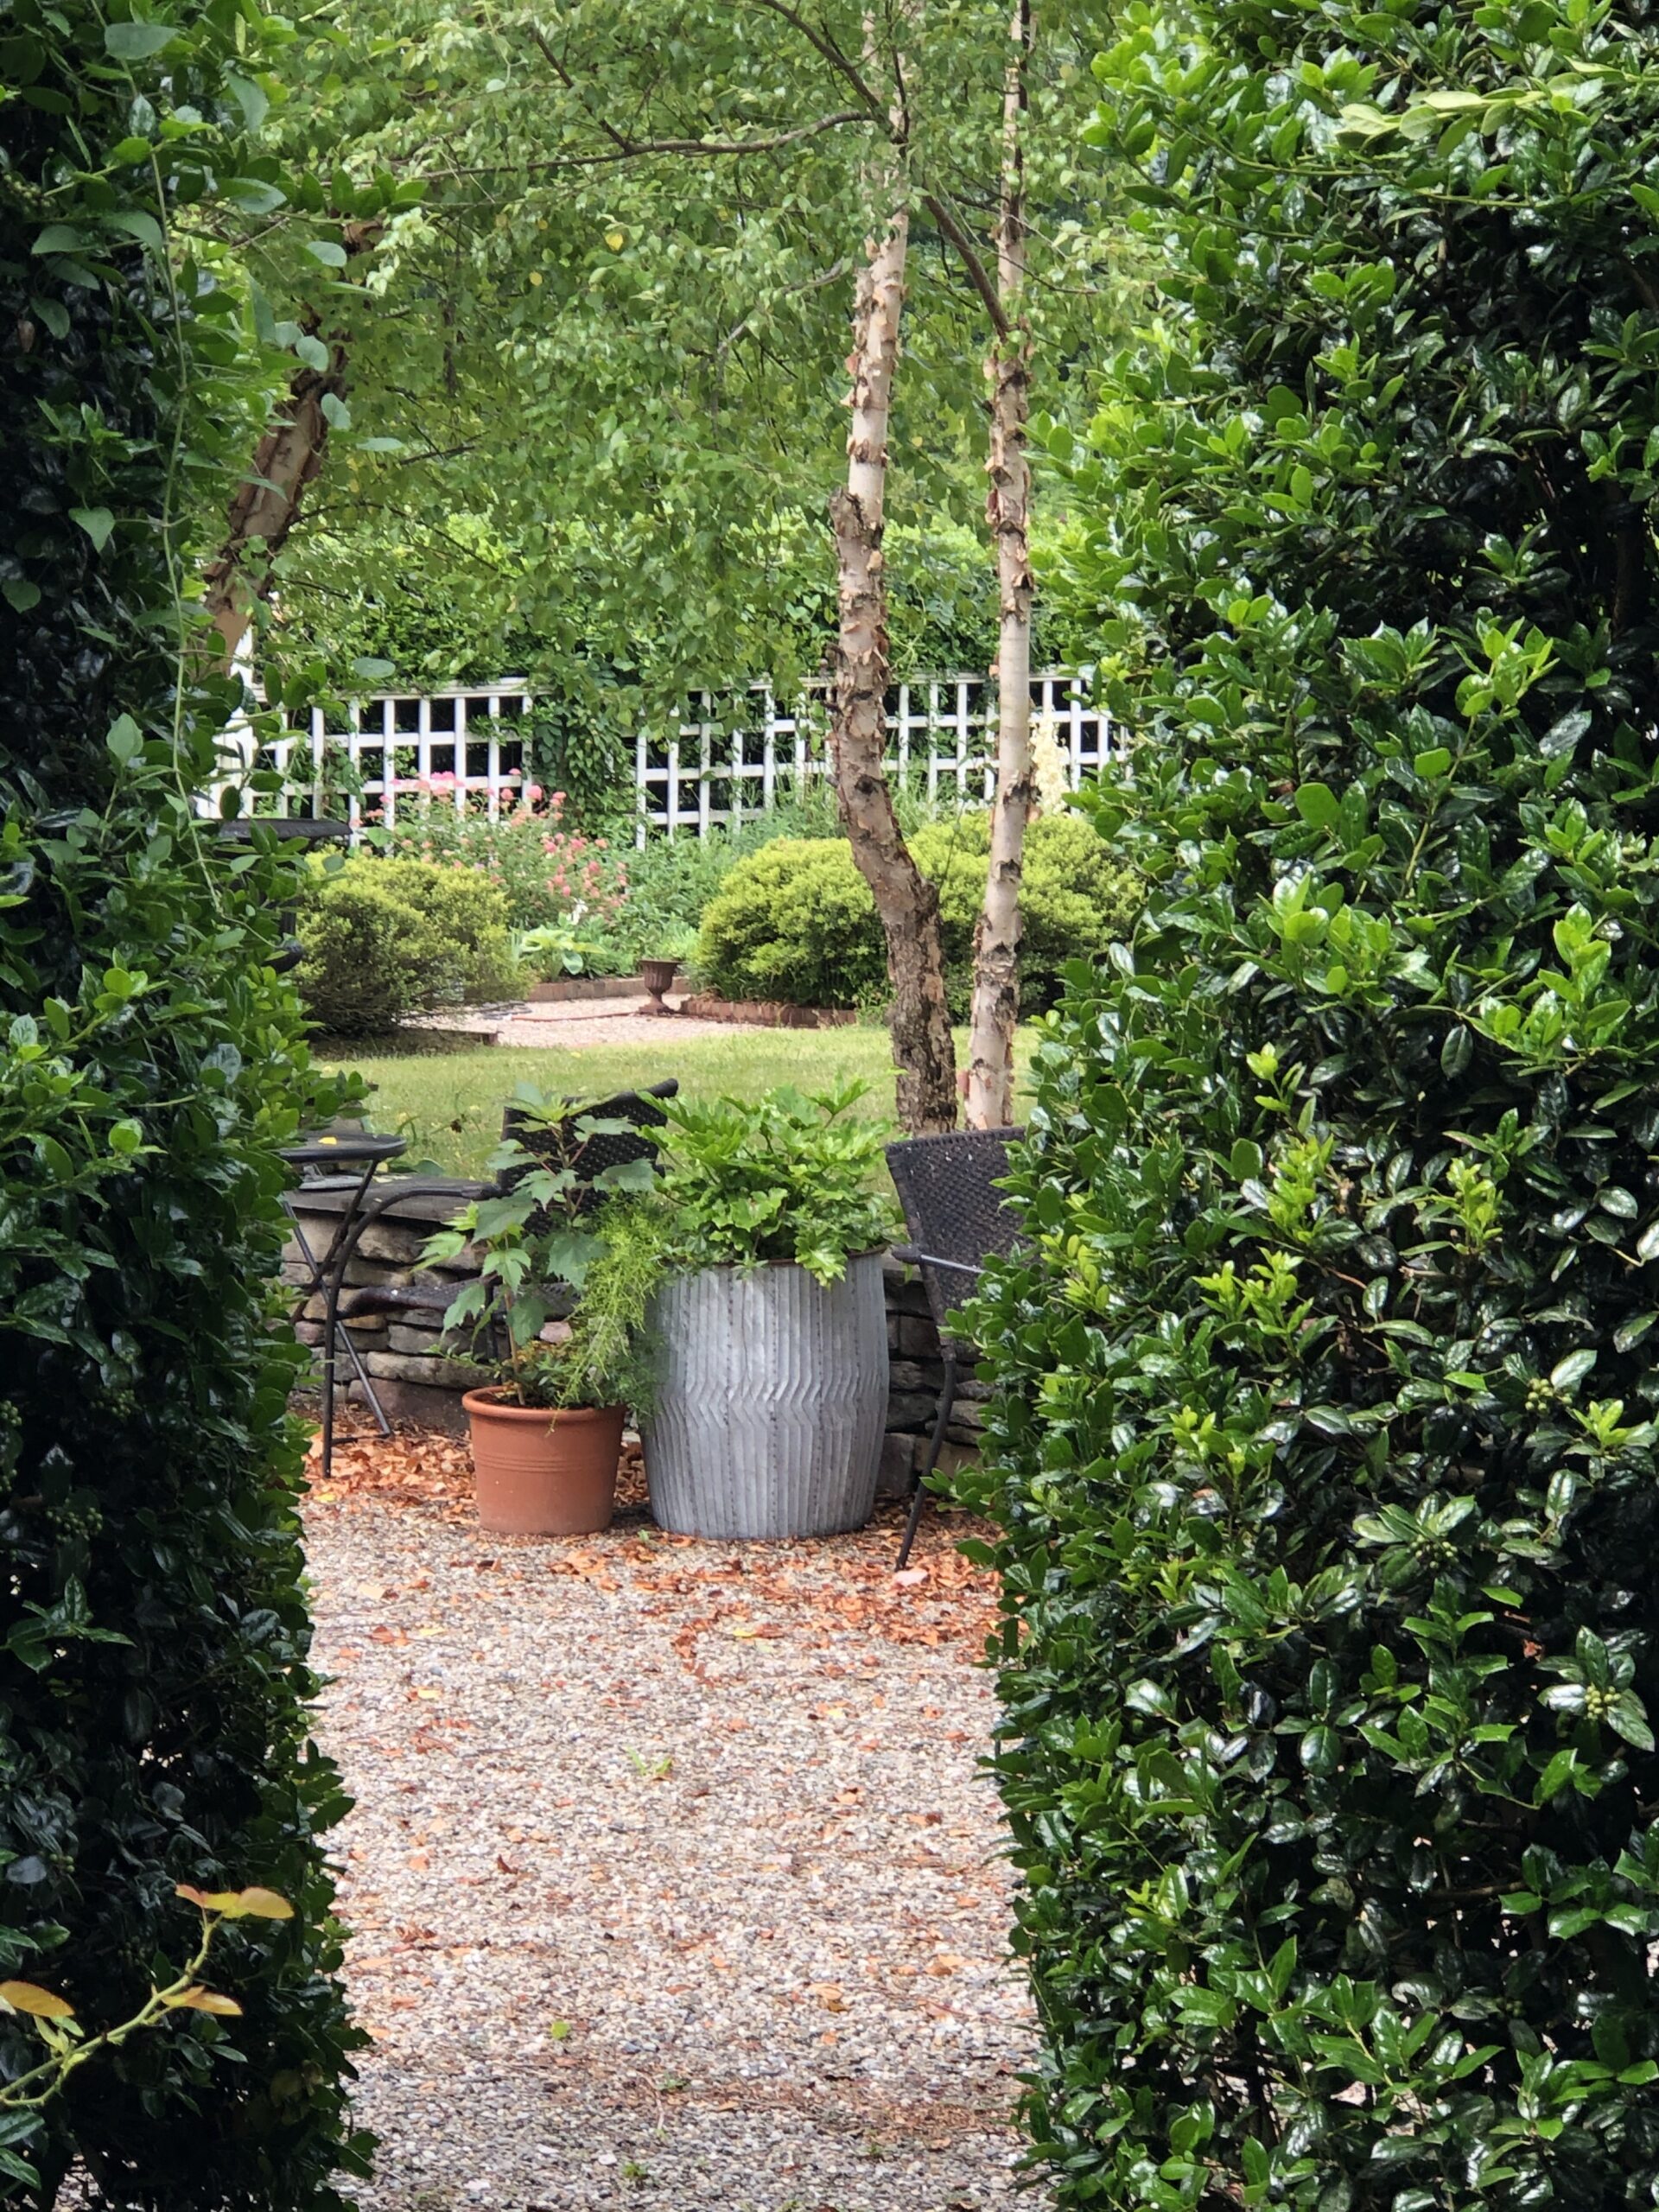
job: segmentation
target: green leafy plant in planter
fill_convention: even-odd
[[[512,1186],[467,1206],[423,1248],[429,1264],[475,1259],[480,1272],[460,1288],[444,1316],[448,1330],[470,1329],[486,1352],[504,1342],[493,1387],[466,1394],[482,1517],[488,1527],[523,1533],[572,1534],[600,1529],[609,1522],[625,1414],[648,1406],[653,1379],[646,1338],[646,1312],[658,1278],[657,1219],[643,1200],[657,1180],[652,1160],[643,1156],[592,1169],[588,1148],[601,1140],[637,1135],[636,1125],[524,1089],[515,1095],[521,1133],[505,1141],[490,1164]]]
[[[854,1080],[827,1092],[806,1095],[782,1087],[748,1102],[727,1096],[711,1101],[671,1100],[663,1142],[667,1167],[658,1200],[666,1263],[681,1267],[752,1267],[779,1261],[798,1263],[823,1284],[842,1277],[849,1255],[868,1253],[890,1241],[896,1222],[895,1207],[881,1189],[883,1130],[852,1111],[871,1086]]]
[[[880,1247],[891,1234],[895,1210],[880,1185],[881,1130],[851,1112],[866,1087],[854,1083],[815,1096],[780,1089],[753,1101],[671,1102],[658,1207],[667,1279],[652,1307],[658,1351],[656,1400],[644,1434],[653,1513],[669,1529],[722,1538],[816,1534],[862,1524],[873,1504],[887,1402],[887,1362]]]

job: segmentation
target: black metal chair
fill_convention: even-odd
[[[1008,1147],[1025,1133],[1019,1127],[991,1130],[954,1132],[899,1141],[885,1147],[888,1166],[913,1243],[893,1248],[893,1256],[919,1269],[931,1316],[939,1331],[944,1370],[938,1414],[924,1465],[912,1472],[908,1491],[909,1510],[896,1571],[906,1567],[952,1412],[961,1367],[977,1359],[976,1347],[949,1329],[949,1318],[982,1274],[986,1260],[1011,1251],[1021,1234],[1020,1219],[996,1185],[1009,1172]]]
[[[670,1078],[643,1091],[625,1093],[593,1103],[567,1101],[578,1109],[560,1123],[542,1123],[525,1109],[507,1105],[503,1116],[503,1139],[517,1141],[528,1153],[563,1165],[569,1160],[579,1183],[588,1186],[582,1205],[600,1204],[604,1193],[590,1188],[603,1170],[638,1159],[654,1157],[658,1147],[652,1132],[667,1123],[660,1103],[677,1095],[678,1080]],[[456,1281],[416,1281],[405,1285],[370,1285],[341,1295],[346,1268],[368,1225],[391,1206],[426,1190],[454,1193],[458,1206],[470,1197],[508,1194],[533,1168],[518,1161],[485,1185],[406,1184],[389,1188],[359,1212],[338,1258],[325,1325],[325,1346],[333,1345],[340,1322],[375,1313],[446,1311],[461,1287]],[[602,1132],[586,1138],[574,1160],[557,1132],[587,1118],[629,1122],[630,1129]],[[326,1363],[322,1416],[322,1470],[325,1479],[333,1462],[334,1402],[332,1362]]]
[[[624,1093],[580,1109],[580,1113],[550,1126],[526,1109],[509,1103],[503,1112],[502,1141],[518,1143],[534,1162],[563,1166],[569,1158],[568,1140],[560,1134],[569,1129],[576,1118],[626,1122],[629,1128],[599,1132],[584,1139],[573,1166],[584,1193],[578,1208],[582,1211],[602,1200],[605,1193],[592,1187],[599,1176],[607,1169],[657,1155],[658,1144],[649,1132],[666,1125],[660,1102],[677,1096],[678,1080],[671,1077],[645,1091]],[[507,1195],[535,1166],[518,1163],[496,1177],[496,1195]],[[531,1218],[534,1228],[544,1225],[540,1212]]]

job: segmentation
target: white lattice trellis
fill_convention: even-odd
[[[523,679],[506,679],[423,695],[390,693],[353,703],[340,723],[314,709],[305,724],[264,750],[259,764],[280,771],[289,798],[262,798],[252,810],[275,812],[300,802],[317,811],[343,811],[356,828],[366,818],[395,822],[400,803],[452,803],[459,812],[481,798],[493,817],[514,803],[525,776],[524,725],[534,701]],[[700,696],[692,718],[666,731],[641,729],[635,741],[634,804],[639,842],[654,830],[706,837],[714,827],[753,817],[823,773],[824,683],[817,681],[793,706],[781,709],[766,686]],[[890,760],[899,777],[920,783],[930,799],[983,804],[994,791],[997,687],[983,675],[950,675],[898,685],[889,696]],[[1032,678],[1033,718],[1057,745],[1067,782],[1074,788],[1111,759],[1111,729],[1105,711],[1090,702],[1088,676],[1048,671]],[[255,764],[251,737],[234,734],[225,784],[242,785]],[[347,775],[336,772],[342,756],[351,763]]]

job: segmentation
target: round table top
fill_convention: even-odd
[[[336,1165],[344,1167],[387,1162],[401,1156],[408,1149],[405,1138],[355,1131],[307,1133],[294,1143],[278,1147],[281,1158],[299,1166]]]

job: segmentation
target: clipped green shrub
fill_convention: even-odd
[[[1090,822],[1077,814],[1046,813],[1028,824],[1023,859],[1020,899],[1021,1012],[1028,1016],[1048,1009],[1060,994],[1064,965],[1077,958],[1097,962],[1133,919],[1140,898],[1139,884],[1133,870],[1109,849]],[[945,956],[956,992],[964,998],[969,986],[974,938],[984,894],[990,843],[989,812],[977,810],[950,821],[930,823],[908,840],[918,866],[938,887]]]
[[[1116,367],[1077,473],[1079,594],[1112,607],[1113,713],[1133,738],[1133,775],[1104,820],[1151,887],[1128,954],[1071,995],[1043,1052],[1020,1188],[1032,1240],[970,1317],[998,1380],[985,1469],[965,1490],[1003,1524],[1000,1775],[1022,1876],[1017,1929],[1043,2025],[1027,2117],[1060,2205],[1140,2212],[1616,2212],[1659,2200],[1658,1442],[1659,1345],[1659,558],[1650,520],[1659,395],[1645,362],[1659,342],[1650,163],[1659,63],[1645,8],[1392,16],[1338,1],[1307,14],[1203,0],[1184,12],[1130,11],[1097,137],[1149,179],[1141,243],[1185,312]]]
[[[505,897],[491,880],[471,868],[365,855],[310,877],[300,915],[299,933],[305,955],[296,974],[301,1000],[309,1019],[327,1034],[347,1039],[386,1034],[410,1014],[465,1001],[486,1001],[512,995],[518,973],[507,935]]]
[[[887,974],[884,944],[872,897],[844,839],[776,839],[730,870],[702,914],[697,955],[698,969],[723,995],[734,1000],[781,1000],[798,1004],[845,1008],[880,988]]]
[[[725,996],[850,1007],[879,998],[886,985],[886,951],[873,900],[844,838],[775,841],[731,869],[704,912],[698,955],[699,968]],[[1053,1004],[1067,960],[1100,958],[1132,916],[1139,893],[1135,873],[1110,852],[1088,822],[1070,813],[1042,816],[1028,830],[1021,902],[1022,1009],[1033,1014]],[[946,961],[953,998],[966,1005],[975,931],[983,896],[989,849],[989,814],[977,810],[923,826],[908,839],[918,866],[939,887]]]
[[[192,518],[214,528],[267,397],[245,368],[243,287],[223,289],[163,231],[181,207],[200,229],[225,222],[218,194],[267,207],[270,163],[238,143],[241,89],[268,76],[292,29],[257,10],[176,0],[136,23],[128,11],[15,0],[5,14],[0,124],[0,1977],[48,1983],[89,2032],[132,2018],[200,1938],[200,1914],[175,1891],[268,1887],[294,1905],[291,1921],[232,1923],[214,1942],[213,1980],[239,2014],[181,2009],[73,2074],[38,2119],[13,2110],[0,2128],[0,2202],[161,2212],[345,2212],[336,2178],[368,2171],[346,2102],[353,2052],[324,1834],[346,1805],[334,1765],[309,1741],[313,1674],[298,1517],[305,1434],[285,1410],[299,1361],[290,1334],[274,1327],[287,1172],[276,1150],[319,1103],[294,994],[270,966],[292,875],[263,840],[232,856],[193,804],[223,767],[214,741],[233,698],[177,594],[200,562]],[[29,2019],[0,2010],[0,2073],[12,2082],[41,2056]]]

